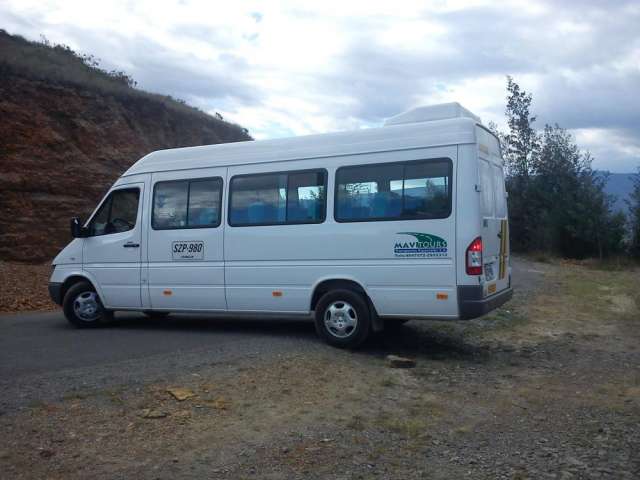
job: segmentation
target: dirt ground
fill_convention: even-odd
[[[0,313],[21,311],[52,310],[58,307],[50,299],[47,288],[48,282],[51,272],[51,264],[29,264],[14,262],[0,261]]]
[[[486,317],[468,322],[410,322],[397,331],[377,336],[357,353],[326,348],[303,354],[282,354],[270,359],[206,365],[169,382],[101,390],[71,391],[54,403],[37,402],[20,411],[0,413],[0,470],[3,478],[109,478],[171,479],[176,478],[208,478],[451,479],[455,478],[524,479],[640,478],[640,301],[637,291],[639,270],[607,271],[565,262],[555,264],[527,262],[527,270],[544,278],[537,291],[517,294],[508,305]],[[390,369],[384,360],[388,352],[417,359],[416,368]]]

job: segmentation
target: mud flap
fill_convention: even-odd
[[[371,323],[371,327],[373,332],[382,332],[384,329],[384,320],[379,317],[373,304],[367,296],[367,301],[369,308]]]

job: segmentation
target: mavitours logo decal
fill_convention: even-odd
[[[415,237],[415,240],[407,241],[396,241],[394,248],[394,255],[397,257],[420,257],[425,258],[442,257],[446,257],[448,252],[447,243],[444,239],[438,236],[430,234],[417,232],[398,232],[397,235],[407,235]]]

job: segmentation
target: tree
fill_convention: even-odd
[[[498,133],[501,143],[507,172],[506,187],[509,194],[510,227],[513,250],[527,251],[535,249],[536,221],[540,212],[536,207],[530,194],[532,190],[531,177],[533,160],[539,151],[539,137],[532,125],[536,119],[530,113],[530,108],[532,101],[532,96],[523,90],[519,86],[511,77],[507,77],[507,104],[505,112],[509,129],[507,133]]]
[[[530,198],[539,212],[536,231],[536,245],[543,250],[556,252],[564,256],[581,258],[591,256],[602,257],[620,251],[624,234],[624,214],[613,214],[612,209],[613,200],[604,190],[608,175],[592,170],[592,156],[587,152],[582,152],[575,143],[572,135],[557,125],[552,126],[546,125],[542,134],[540,151],[532,163],[532,170]]]
[[[640,258],[640,167],[638,167],[638,173],[633,176],[633,184],[634,184],[632,192],[627,202],[629,209],[630,244],[629,248],[631,255],[637,258]]]
[[[506,112],[509,133],[498,133],[503,149],[507,171],[506,183],[509,194],[509,209],[512,246],[515,251],[549,251],[570,257],[603,256],[620,251],[624,234],[624,214],[612,214],[612,199],[603,192],[607,177],[592,169],[592,156],[580,150],[571,134],[558,125],[546,125],[540,135],[534,128],[535,117],[531,113],[532,96],[521,89],[511,77],[507,77],[507,103]],[[640,187],[638,187],[638,198],[640,201]]]
[[[581,210],[585,205],[586,189],[595,192],[597,188],[590,177],[590,157],[584,158],[568,133],[557,125],[553,126],[546,125],[542,137],[542,144],[538,155],[532,159],[531,164],[533,175],[531,197],[535,198],[535,206],[539,212],[536,243],[538,247],[546,251],[567,252],[575,248],[584,227],[585,219],[581,218]]]
[[[537,118],[529,113],[532,100],[532,95],[522,90],[512,77],[507,76],[507,99],[506,114],[509,131],[502,139],[507,170],[510,176],[526,178],[532,173],[532,163],[539,149],[539,136],[533,126]]]

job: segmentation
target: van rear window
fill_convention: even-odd
[[[505,190],[505,186],[504,175],[502,167],[493,165],[494,173],[495,171],[494,177],[496,189],[495,193],[496,213],[496,217],[501,218],[506,218],[507,214],[506,195]]]
[[[490,163],[480,158],[479,163],[480,180],[481,194],[481,210],[483,217],[494,217],[494,189],[492,177],[492,172]]]
[[[340,222],[424,219],[447,218],[451,212],[451,196],[452,162],[448,159],[429,160],[343,167],[337,170],[336,184],[335,219]]]

